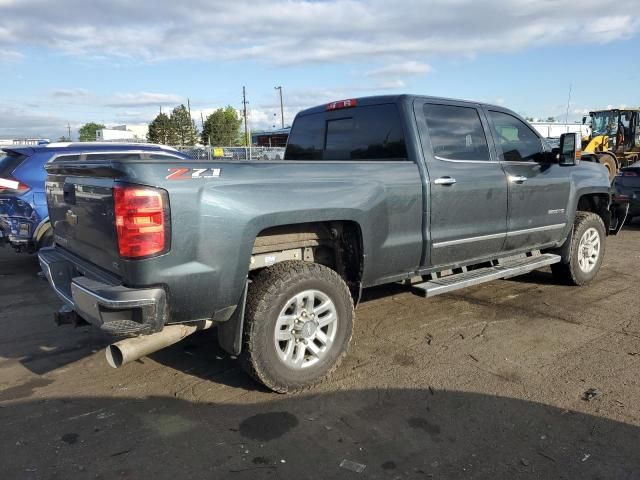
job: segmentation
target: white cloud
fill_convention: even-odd
[[[8,49],[0,48],[0,64],[5,63],[11,63],[19,61],[23,59],[24,55],[17,51]]]
[[[89,95],[89,91],[85,89],[81,88],[71,88],[69,89],[56,89],[51,92],[51,96],[56,97],[67,98],[84,97]]]
[[[485,0],[432,0],[428,2],[412,0],[329,0],[325,1],[297,0],[184,0],[180,2],[145,0],[130,2],[107,0],[62,0],[58,2],[27,0],[8,2],[4,0],[0,5],[0,17],[8,20],[0,30],[0,49],[8,51],[23,47],[40,46],[75,56],[98,60],[112,57],[133,61],[160,61],[169,59],[255,59],[274,64],[293,64],[309,62],[392,62],[398,65],[431,55],[449,55],[462,57],[490,52],[506,52],[544,45],[591,44],[608,42],[637,34],[640,27],[640,3],[636,0],[582,0],[578,9],[573,0],[542,1],[538,0]]]
[[[186,98],[178,95],[161,93],[141,92],[136,93],[120,93],[116,94],[106,102],[105,106],[116,108],[125,108],[169,106],[172,108],[177,105],[184,103],[186,104]]]
[[[432,67],[428,64],[415,61],[406,61],[408,62],[396,63],[387,65],[372,71],[368,72],[369,76],[379,77],[396,76],[403,76],[424,75],[428,73],[432,70]]]
[[[36,137],[43,138],[52,138],[56,139],[66,133],[67,121],[54,114],[43,112],[38,109],[32,109],[18,108],[0,105],[0,138]],[[72,125],[73,130],[77,130],[76,126]]]

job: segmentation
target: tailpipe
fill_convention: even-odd
[[[174,344],[200,330],[204,330],[213,327],[213,322],[209,320],[186,324],[178,324],[165,326],[162,331],[148,335],[125,339],[110,345],[106,349],[105,353],[108,364],[113,368],[117,368],[169,346]]]

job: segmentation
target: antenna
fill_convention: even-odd
[[[565,121],[566,129],[566,133],[570,132],[569,131],[568,117],[569,113],[571,98],[572,88],[572,84],[570,84],[569,87],[568,98],[566,112]]]
[[[281,116],[281,125],[284,130],[285,123],[284,125],[284,118],[283,99],[282,86],[277,86],[273,88],[279,91],[280,104]]]

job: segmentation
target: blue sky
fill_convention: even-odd
[[[358,1],[237,0],[232,3],[213,0],[153,1],[85,0],[0,0],[0,139],[36,135],[58,139],[70,124],[74,133],[83,122],[95,121],[107,124],[138,124],[150,121],[161,107],[166,111],[190,98],[194,119],[228,104],[240,109],[242,85],[247,87],[252,128],[269,128],[280,123],[276,85],[283,86],[287,124],[301,108],[338,99],[366,95],[407,92],[478,100],[505,105],[527,116],[564,118],[569,84],[573,86],[569,119],[576,120],[589,109],[623,105],[640,107],[640,67],[637,61],[640,38],[640,2],[634,0],[605,1],[525,0],[508,1],[436,0]]]

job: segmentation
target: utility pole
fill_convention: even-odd
[[[193,139],[194,135],[193,128],[193,121],[191,115],[190,103],[190,99],[188,97],[187,101],[188,105],[189,121],[190,140]]]
[[[204,123],[203,114],[201,110],[200,115],[201,119],[201,123],[202,133],[204,137],[205,132]],[[209,145],[210,145],[210,138],[208,133],[207,136],[207,137]]]
[[[244,85],[243,87],[243,101],[242,99],[243,107],[243,117],[244,121],[245,139],[245,143],[247,147],[249,145],[248,134],[247,110],[247,106],[248,102],[246,100],[246,90]]]
[[[162,107],[160,104],[159,109],[159,113],[162,114]]]
[[[68,132],[68,137],[67,137],[69,142],[71,142],[71,131],[70,124],[69,121],[67,126]]]
[[[281,125],[284,130],[285,123],[284,125],[284,118],[283,99],[282,86],[277,86],[273,88],[279,91],[280,104],[281,114]]]

